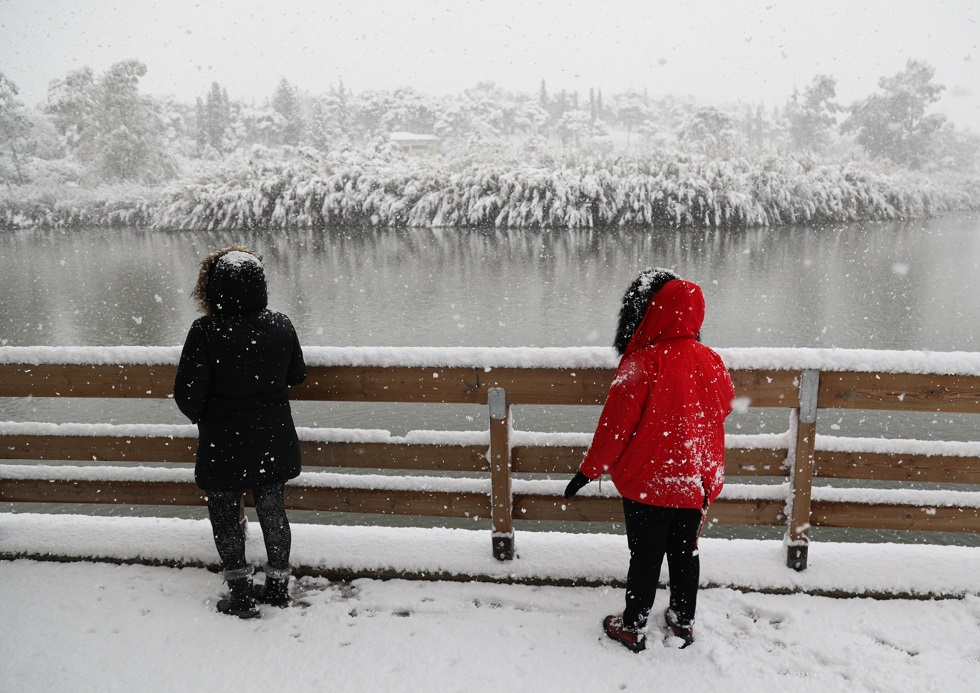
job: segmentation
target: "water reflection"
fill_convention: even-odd
[[[789,227],[720,232],[682,231],[571,232],[366,229],[361,231],[266,233],[165,233],[129,229],[68,232],[8,232],[0,236],[5,271],[0,281],[5,299],[0,309],[0,342],[15,345],[55,345],[180,344],[195,313],[189,294],[200,258],[212,249],[240,241],[262,252],[268,264],[273,306],[292,315],[305,345],[548,346],[607,344],[614,329],[620,293],[640,268],[650,265],[668,266],[704,286],[708,305],[705,339],[716,346],[798,346],[895,349],[975,350],[979,303],[980,224],[972,215],[921,222],[864,224],[822,228]]]

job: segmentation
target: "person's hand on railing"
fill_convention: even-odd
[[[564,492],[564,496],[566,500],[570,499],[578,493],[578,491],[592,480],[580,471],[578,471],[568,484]]]

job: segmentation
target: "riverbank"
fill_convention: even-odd
[[[179,687],[206,690],[244,679],[254,688],[287,686],[291,691],[463,691],[563,690],[595,692],[679,688],[696,681],[703,691],[902,691],[913,690],[972,691],[980,662],[976,625],[980,617],[976,550],[915,546],[867,546],[847,555],[830,543],[812,547],[810,569],[798,574],[784,566],[781,542],[756,549],[747,542],[704,541],[696,643],[683,651],[655,618],[647,651],[635,655],[602,636],[601,617],[622,610],[623,589],[609,586],[574,587],[396,579],[301,577],[293,583],[294,607],[283,610],[263,607],[259,620],[242,621],[217,614],[213,604],[224,588],[219,575],[206,569],[82,562],[0,560],[0,673],[0,690],[169,691]],[[315,528],[293,525],[296,561],[374,570],[494,566],[500,571],[608,576],[625,574],[627,549],[621,536],[613,548],[598,545],[595,537],[521,537],[520,558],[509,565],[495,562],[483,533],[422,530],[383,533],[367,528]],[[213,561],[214,548],[206,521],[144,521],[0,514],[0,549],[27,542],[35,549],[83,553],[97,548],[106,560],[135,550],[139,555]],[[907,587],[954,579],[972,587],[961,599],[837,599],[807,594],[799,580],[832,585]],[[709,586],[715,575],[740,575],[755,581],[764,573],[787,589],[784,595]],[[262,553],[257,530],[248,541],[253,561]]]
[[[980,178],[929,176],[868,161],[818,161],[807,157],[766,155],[719,158],[659,151],[642,155],[586,154],[516,158],[504,154],[479,158],[460,156],[410,157],[390,150],[319,153],[309,148],[256,149],[202,169],[158,189],[129,186],[55,189],[16,185],[0,192],[0,229],[108,227],[125,226],[181,230],[314,229],[362,227],[612,228],[636,226],[670,228],[738,228],[792,224],[808,225],[932,217],[980,209]]]

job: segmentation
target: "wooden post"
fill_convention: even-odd
[[[514,554],[513,506],[512,493],[510,433],[510,413],[506,398],[506,391],[502,388],[488,388],[488,401],[490,417],[490,444],[489,459],[491,474],[491,510],[493,555],[499,560],[512,560]]]
[[[814,471],[814,455],[816,423],[820,373],[815,369],[806,369],[801,372],[800,395],[800,405],[796,413],[797,425],[794,461],[791,476],[792,505],[789,514],[787,537],[788,543],[787,566],[801,572],[807,567],[810,521],[811,496]]]

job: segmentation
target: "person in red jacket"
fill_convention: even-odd
[[[607,616],[603,624],[606,634],[637,653],[645,648],[647,619],[652,608],[663,561],[667,557],[670,580],[670,602],[664,618],[672,633],[691,645],[699,579],[698,539],[709,504],[718,497],[724,482],[724,420],[731,411],[734,394],[730,376],[719,355],[699,341],[706,303],[700,287],[662,268],[644,269],[624,295],[614,347],[622,356],[590,446],[577,474],[566,487],[565,497],[571,499],[584,485],[608,472],[622,497],[630,556],[625,609],[621,616]]]

